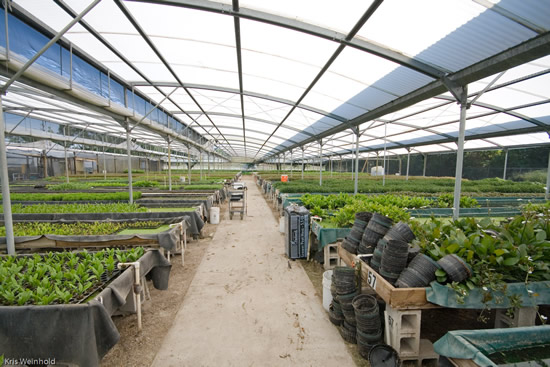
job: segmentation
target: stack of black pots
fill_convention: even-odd
[[[396,282],[395,285],[400,288],[406,288],[423,287],[427,286],[436,279],[435,272],[442,267],[429,257],[423,254],[417,254],[409,264],[407,268],[403,270]]]
[[[373,213],[372,217],[364,231],[358,250],[358,253],[363,254],[372,254],[377,246],[378,241],[384,237],[391,227],[393,222],[390,218],[384,216],[377,213]]]
[[[382,341],[383,333],[382,324],[377,300],[373,295],[362,294],[354,297],[352,304],[354,308],[356,323],[356,338],[358,346],[358,351],[361,356],[366,359],[368,358],[368,354],[372,347]]]
[[[442,258],[437,262],[446,273],[449,280],[455,282],[461,282],[467,279],[472,276],[473,270],[462,258],[455,254],[449,254]]]
[[[357,285],[355,270],[354,268],[344,267],[335,267],[333,271],[333,284],[335,285],[336,295],[335,300],[340,306],[343,317],[343,321],[339,329],[341,335],[343,339],[350,343],[356,344],[356,323],[354,309],[352,302],[354,298],[359,293]]]
[[[342,247],[352,254],[357,254],[359,246],[362,240],[363,234],[373,214],[369,212],[359,212],[355,214],[355,219],[354,224],[349,234],[342,243]]]
[[[329,319],[334,325],[339,326],[343,325],[344,320],[344,316],[339,302],[337,298],[338,292],[337,294],[334,272],[332,276],[331,289],[332,301],[329,307]]]
[[[415,236],[407,224],[403,222],[399,222],[390,229],[386,234],[383,239],[385,243],[382,253],[379,271],[380,275],[393,285],[395,284],[401,273],[407,266],[409,255],[409,242],[413,240]]]

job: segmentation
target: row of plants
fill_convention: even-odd
[[[83,203],[84,204],[70,203],[61,205],[59,204],[41,204],[25,205],[14,203],[12,206],[12,213],[17,214],[32,214],[55,213],[122,213],[147,212],[147,208],[141,206],[137,204],[121,203],[99,203],[95,204]],[[0,205],[0,213],[3,213],[3,206]]]
[[[50,252],[44,255],[20,256],[22,257],[6,256],[0,258],[0,278],[2,282],[0,289],[0,304],[8,306],[17,305],[41,305],[79,303],[87,299],[95,292],[105,285],[106,280],[116,275],[118,262],[135,262],[146,252],[141,246],[129,250],[107,249],[92,253],[85,250],[80,252]]]
[[[438,193],[453,192],[454,188],[454,179],[444,178],[416,179],[411,179],[407,181],[402,179],[386,178],[384,186],[380,178],[361,178],[358,183],[358,192],[363,193],[393,193],[400,192],[423,193]],[[291,180],[288,182],[282,182],[276,179],[272,183],[273,187],[283,193],[330,193],[345,192],[349,193],[354,192],[354,180],[334,179],[327,178],[323,180],[322,186],[320,186],[318,180]],[[462,185],[462,191],[466,193],[544,193],[544,185],[532,182],[516,182],[494,178],[474,181],[463,180]]]
[[[99,181],[93,181],[89,182],[76,182],[66,183],[51,185],[47,185],[47,189],[51,191],[69,191],[84,190],[88,190],[100,187],[128,187],[128,181],[107,181],[103,182]],[[141,180],[133,182],[133,187],[155,187],[159,186],[159,183],[155,181]]]
[[[329,218],[336,224],[341,227],[349,227],[353,225],[355,212],[364,211],[373,211],[387,216],[396,221],[409,219],[410,215],[405,210],[409,209],[435,207],[447,207],[452,206],[452,195],[442,195],[437,198],[427,198],[414,196],[400,195],[366,195],[360,194],[354,195],[343,193],[338,194],[323,195],[315,194],[305,194],[300,199],[304,206],[309,209],[311,214],[325,219]],[[461,197],[461,207],[477,207],[477,201],[469,197]]]
[[[123,230],[128,229],[158,228],[163,223],[155,221],[141,221],[137,222],[100,222],[88,223],[84,222],[72,223],[29,222],[27,223],[13,223],[14,236],[36,236],[48,234],[57,235],[69,235],[73,236],[82,235],[107,235],[114,234]],[[5,236],[5,226],[0,227],[0,236]]]
[[[507,283],[524,282],[527,286],[530,281],[550,281],[550,207],[541,205],[536,212],[527,210],[522,214],[497,224],[487,217],[480,220],[473,218],[464,218],[452,221],[433,218],[423,223],[410,221],[416,237],[412,244],[419,246],[422,252],[436,260],[450,254],[455,254],[463,259],[473,270],[473,276],[461,283],[451,283],[447,285],[456,291],[458,303],[463,302],[471,289],[478,288],[483,290],[483,303],[493,300],[500,304],[503,300],[502,296],[497,296],[495,292],[502,292],[508,297],[512,307],[521,307],[521,301],[518,295],[506,294]],[[436,273],[438,282],[447,283],[447,276],[441,268]]]
[[[129,192],[115,192],[113,193],[65,193],[55,194],[33,193],[11,193],[10,197],[12,201],[92,201],[96,200],[111,201],[125,201],[129,200]],[[132,193],[134,199],[139,199],[141,196],[141,192],[136,191]],[[0,194],[0,200],[2,198]]]

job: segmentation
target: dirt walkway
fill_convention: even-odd
[[[278,225],[262,195],[250,176],[245,176],[248,187],[248,215],[244,220],[236,219],[230,220],[227,212],[221,221],[192,282],[182,305],[152,365],[155,366],[349,366],[354,364],[345,345],[336,328],[331,325],[310,281],[298,262],[288,261],[284,253],[284,236],[278,232]]]

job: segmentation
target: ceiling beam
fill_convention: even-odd
[[[465,85],[534,60],[550,54],[550,31],[497,54],[468,67],[449,75],[449,79],[453,80],[457,85]],[[315,141],[332,135],[336,133],[378,118],[403,109],[421,101],[434,97],[447,92],[447,89],[442,80],[437,80],[433,82],[357,117],[348,122],[327,130],[313,138],[309,138],[297,145],[293,145],[287,148],[287,150],[296,148],[303,144]]]

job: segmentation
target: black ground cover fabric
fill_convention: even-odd
[[[107,286],[99,295],[86,304],[38,306],[0,306],[0,350],[5,358],[16,358],[55,359],[55,364],[74,363],[82,367],[98,366],[102,357],[118,342],[120,335],[110,316],[124,304],[128,295],[133,289],[134,274],[132,269],[128,269]],[[152,278],[154,286],[159,289],[167,289],[171,264],[156,250],[148,251],[140,260],[140,274]]]

